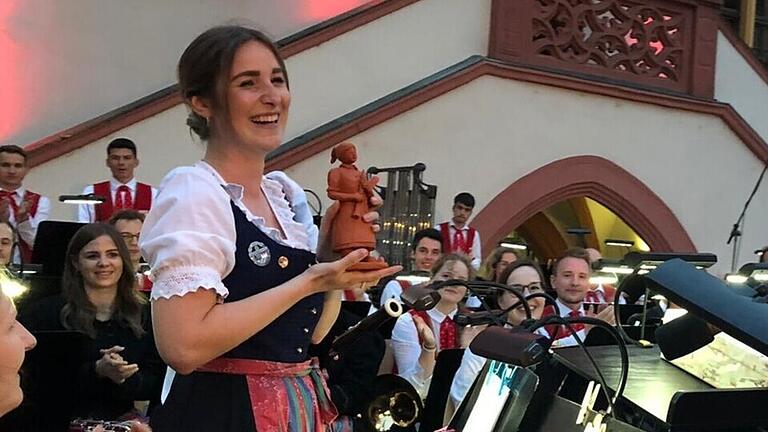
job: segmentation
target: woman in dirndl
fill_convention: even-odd
[[[340,305],[340,290],[374,282],[399,270],[398,266],[368,272],[346,271],[369,254],[363,248],[335,261],[318,264],[316,256],[325,257],[326,242],[337,207],[330,208],[319,231],[314,225],[303,189],[281,172],[264,173],[266,154],[281,145],[291,99],[285,65],[273,43],[259,31],[239,26],[219,26],[202,33],[184,51],[178,65],[179,90],[190,111],[187,124],[207,144],[204,159],[190,167],[176,168],[167,175],[143,227],[140,246],[152,269],[152,300],[155,335],[159,352],[170,367],[163,386],[162,404],[150,419],[154,432],[331,431],[336,413],[316,361],[308,357],[309,344],[321,341],[336,320]],[[379,215],[372,211],[364,217],[374,223]],[[372,197],[372,205],[380,205],[380,199]]]

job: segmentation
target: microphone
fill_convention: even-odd
[[[335,339],[331,345],[331,350],[337,352],[344,350],[348,346],[355,342],[362,336],[364,332],[374,329],[390,319],[399,317],[404,312],[402,307],[395,299],[388,299],[381,308],[374,313],[362,319],[355,325],[351,327]]]
[[[715,340],[706,321],[699,318],[690,313],[687,313],[681,317],[662,325],[656,329],[655,334],[657,343],[662,353],[667,360],[673,360],[691,353],[705,346]]]
[[[511,329],[497,326],[492,326],[484,330],[476,336],[470,344],[470,349],[473,353],[489,359],[523,367],[527,367],[542,362],[547,356],[551,341],[544,336],[530,332],[526,329],[516,327]]]
[[[424,311],[429,310],[435,307],[441,298],[440,294],[431,285],[415,285],[410,287],[401,294],[401,301],[408,307],[420,311]]]
[[[490,311],[482,311],[466,313],[457,313],[454,318],[455,324],[462,327],[469,326],[476,326],[490,324],[497,324],[500,322],[500,318],[504,312],[503,310],[492,310]]]

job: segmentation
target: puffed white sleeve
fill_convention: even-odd
[[[228,290],[221,281],[234,267],[236,234],[229,196],[222,186],[209,172],[197,167],[184,167],[172,170],[161,183],[157,197],[143,225],[140,244],[142,253],[150,265],[153,284],[151,296],[152,300],[184,295],[202,288],[214,290],[222,298],[228,296]]]

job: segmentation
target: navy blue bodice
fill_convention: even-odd
[[[236,231],[235,267],[222,281],[230,292],[224,302],[237,301],[265,291],[284,283],[305,271],[308,267],[316,262],[315,254],[283,245],[273,240],[247,219],[243,211],[231,202]],[[304,298],[290,308],[262,330],[229,352],[223,357],[266,360],[291,363],[305,361],[308,357],[307,353],[310,343],[311,336],[322,312],[324,296],[321,292]],[[260,313],[260,309],[253,312]]]

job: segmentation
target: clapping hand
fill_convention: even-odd
[[[422,348],[428,350],[428,351],[436,349],[436,342],[435,337],[433,331],[430,326],[426,324],[424,320],[420,316],[415,315],[412,317],[418,333]]]
[[[140,370],[137,364],[128,364],[119,353],[126,348],[119,346],[114,346],[108,349],[104,349],[100,350],[101,358],[96,361],[95,371],[98,375],[109,379],[117,384],[122,384],[127,379]]]

